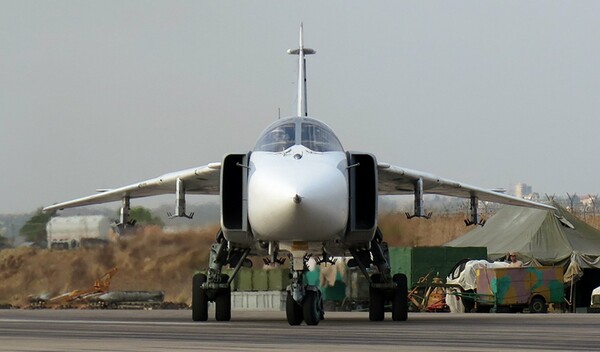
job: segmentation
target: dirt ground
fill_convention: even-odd
[[[95,280],[101,277],[113,267],[117,267],[118,271],[111,281],[111,290],[161,290],[165,292],[165,301],[191,303],[191,277],[196,270],[206,267],[209,249],[217,231],[216,226],[214,229],[176,234],[165,234],[158,230],[154,229],[126,237],[102,247],[71,250],[54,250],[30,248],[7,249],[0,251],[0,304],[26,305],[28,295],[38,295],[46,293],[52,296],[78,289],[86,289],[92,286]]]
[[[45,293],[54,295],[78,289],[86,289],[93,285],[95,279],[99,278],[112,268],[117,266],[118,272],[112,279],[111,290],[160,290],[165,292],[165,301],[191,304],[191,279],[194,272],[207,267],[210,246],[214,241],[218,227],[203,230],[173,234],[166,234],[156,228],[150,228],[137,234],[121,238],[103,247],[73,250],[53,250],[29,248],[6,249],[0,251],[0,304],[26,305],[28,295],[39,295]],[[429,220],[421,219],[408,220],[403,214],[389,214],[381,217],[379,223],[386,240],[390,246],[439,246],[471,230],[463,224],[464,215],[436,216]],[[596,227],[600,228],[600,215],[593,218],[588,217],[586,221]]]

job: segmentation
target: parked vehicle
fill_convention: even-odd
[[[590,305],[587,309],[588,313],[600,313],[600,287],[596,287],[592,292],[591,298]]]
[[[476,301],[476,309],[483,311],[488,310],[492,312],[509,311],[515,312],[528,309],[530,313],[546,313],[550,303],[559,304],[564,303],[564,294],[563,271],[561,267],[508,267],[506,268],[483,268],[477,270]]]
[[[82,247],[91,247],[97,245],[106,243],[108,239],[109,234],[113,232],[109,219],[104,216],[73,216],[69,217],[54,217],[46,224],[48,249],[72,249]]]

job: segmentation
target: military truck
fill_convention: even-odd
[[[482,268],[477,270],[476,287],[476,307],[477,311],[504,312],[517,312],[527,310],[531,313],[547,313],[549,303],[558,304],[564,303],[564,294],[563,271],[561,267],[506,267],[504,268]]]

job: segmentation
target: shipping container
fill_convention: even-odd
[[[439,274],[440,277],[445,278],[456,263],[464,259],[487,259],[487,247],[389,247],[390,263],[392,274],[403,273],[407,276],[408,287],[410,288],[416,285],[421,277],[423,277],[430,273],[430,278]]]

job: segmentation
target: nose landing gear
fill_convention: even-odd
[[[307,261],[309,257],[305,252],[293,251],[291,260],[292,282],[287,288],[286,305],[286,314],[287,320],[290,325],[299,325],[304,321],[309,325],[318,325],[320,321],[324,319],[324,313],[322,296],[318,286],[308,285],[304,283],[304,275],[307,270]]]

